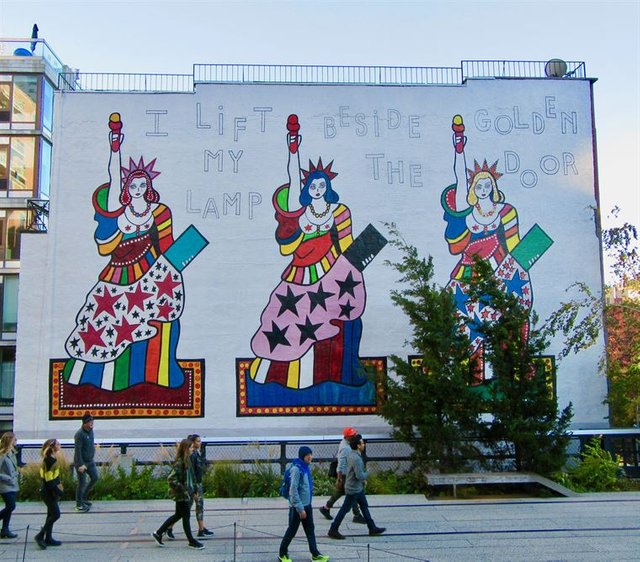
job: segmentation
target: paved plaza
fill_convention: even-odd
[[[586,494],[576,498],[438,501],[418,495],[370,496],[371,512],[377,524],[387,528],[387,533],[378,537],[368,537],[366,526],[353,524],[349,515],[340,530],[347,538],[341,542],[326,537],[329,524],[315,509],[316,533],[321,551],[335,561],[399,562],[404,561],[573,561],[588,562],[640,560],[640,493],[616,493],[612,494]],[[12,520],[12,528],[20,535],[16,540],[0,540],[0,560],[118,561],[144,561],[275,562],[281,537],[286,528],[287,504],[282,498],[206,499],[205,504],[205,522],[215,535],[201,552],[189,549],[179,524],[175,527],[177,540],[160,549],[149,536],[174,509],[171,500],[95,502],[90,513],[74,513],[74,502],[62,502],[62,515],[53,533],[64,545],[41,551],[32,539],[44,520],[44,505],[37,503],[19,503]],[[301,528],[290,549],[290,556],[296,562],[310,560],[306,542]],[[320,506],[326,498],[314,499],[314,506]],[[28,541],[24,540],[29,524]],[[192,516],[192,529],[197,526]]]

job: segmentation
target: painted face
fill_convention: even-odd
[[[321,178],[316,178],[310,183],[309,188],[309,195],[313,200],[317,200],[323,198],[326,191],[326,183],[325,179]]]
[[[133,199],[141,198],[144,194],[147,187],[146,178],[142,177],[138,177],[131,180],[129,184],[129,193]]]
[[[484,199],[490,196],[493,188],[492,183],[490,178],[482,178],[477,181],[475,185],[475,192],[478,199]]]

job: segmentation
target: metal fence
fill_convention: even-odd
[[[480,61],[474,60],[462,60],[461,65],[462,79],[475,78],[546,78],[550,77],[559,78],[575,78],[582,79],[586,78],[586,67],[584,62],[574,61],[560,61],[556,59],[552,61],[525,61],[491,60]]]
[[[193,92],[196,85],[208,83],[223,84],[299,84],[332,85],[417,86],[461,86],[468,78],[545,78],[549,73],[550,61],[510,61],[502,60],[478,61],[464,60],[459,67],[346,66],[332,65],[263,65],[241,64],[194,64],[192,74],[79,73],[60,73],[59,78],[59,88],[65,91],[122,92]],[[558,78],[586,78],[586,68],[584,62],[569,61],[565,63],[554,63],[552,76]]]
[[[193,92],[193,76],[188,74],[147,74],[125,73],[86,73],[75,72],[71,73],[59,73],[58,88],[65,91],[114,92],[145,92],[152,93],[157,92],[188,93]]]
[[[399,67],[387,66],[283,65],[217,64],[194,64],[193,69],[194,83],[286,83],[290,84],[343,85],[457,85],[461,84],[460,68],[450,67]]]
[[[228,462],[250,471],[259,464],[271,464],[274,470],[283,472],[287,462],[296,457],[300,444],[310,445],[314,452],[314,462],[327,465],[333,458],[337,448],[337,441],[322,439],[247,441],[224,441],[203,439],[203,450],[207,462]],[[640,478],[640,430],[604,430],[574,431],[567,452],[569,462],[577,460],[587,444],[595,437],[600,439],[603,448],[621,459],[620,466],[629,477]],[[174,460],[176,441],[166,440],[99,440],[95,460],[99,464],[113,463],[127,457],[132,463],[140,465],[167,464]],[[384,437],[367,437],[367,456],[369,468],[374,472],[385,470],[404,472],[411,468],[411,445]],[[20,463],[39,462],[41,441],[30,440],[18,444]],[[493,457],[494,464],[504,470],[509,469],[513,459],[508,456],[502,457]],[[73,457],[73,440],[61,440],[63,451],[71,463]]]

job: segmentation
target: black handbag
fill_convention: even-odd
[[[329,469],[328,473],[329,477],[334,478],[338,477],[337,476],[337,469],[338,463],[337,459],[333,459],[335,460],[332,460],[329,466]]]

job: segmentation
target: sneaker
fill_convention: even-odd
[[[205,545],[200,542],[196,540],[194,540],[188,544],[188,547],[193,549],[200,550],[204,549],[205,547]]]
[[[339,540],[344,540],[345,536],[343,535],[337,530],[330,528],[328,531],[327,535],[331,538]]]
[[[75,510],[77,512],[87,513],[90,509],[90,507],[89,506],[85,504],[80,504],[82,505],[76,505]]]
[[[162,535],[156,532],[153,532],[152,535],[153,539],[154,539],[158,546],[162,547],[166,546],[163,543],[162,539]]]
[[[63,545],[62,544],[62,542],[52,538],[49,539],[45,541],[45,543],[47,546],[51,546],[55,547]]]
[[[34,539],[35,541],[42,550],[45,550],[47,547],[47,545],[42,534],[40,533],[39,533],[35,535]]]
[[[324,562],[329,562],[330,558],[329,556],[321,554],[313,556],[312,556],[311,560],[313,561]]]
[[[90,501],[86,500],[82,503],[90,508],[92,507],[93,503]]]
[[[333,518],[330,513],[330,510],[324,506],[323,506],[319,508],[320,513],[328,520],[332,520]]]
[[[359,524],[367,524],[367,522],[365,518],[360,514],[353,516],[353,522]]]
[[[198,531],[197,536],[199,538],[203,538],[205,539],[214,536],[214,533],[206,528],[202,528],[204,529]]]
[[[18,535],[10,530],[10,529],[7,528],[5,529],[0,530],[0,538],[4,539],[5,538],[12,539],[17,538]]]
[[[386,528],[382,527],[374,527],[369,530],[369,535],[372,536],[379,535],[385,532]]]
[[[168,528],[165,534],[168,540],[173,541],[175,540],[175,536],[174,536],[172,528]]]
[[[293,562],[291,558],[288,557],[288,555],[282,555],[278,557],[278,560],[281,562]]]

